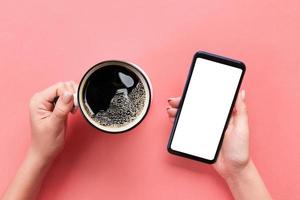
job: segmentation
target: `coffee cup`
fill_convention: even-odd
[[[153,96],[151,83],[149,78],[143,70],[135,64],[118,60],[107,60],[99,63],[90,68],[84,75],[79,84],[78,90],[74,97],[74,105],[79,107],[80,110],[87,122],[97,129],[104,132],[114,134],[126,132],[132,129],[142,122],[149,110],[151,102]]]

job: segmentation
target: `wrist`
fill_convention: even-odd
[[[31,146],[27,154],[26,159],[36,167],[41,169],[46,168],[51,165],[54,159],[54,158],[47,157],[43,156],[33,148]]]
[[[257,170],[252,160],[250,160],[246,166],[241,170],[238,172],[234,174],[232,174],[225,179],[227,184],[231,191],[234,198],[235,199],[243,200],[254,199],[272,199]]]
[[[250,175],[251,177],[251,173],[255,167],[251,159],[245,164],[246,165],[241,166],[237,169],[229,174],[225,177],[224,176],[225,181],[229,184],[236,183],[242,180],[249,178]]]

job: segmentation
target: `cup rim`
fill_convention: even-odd
[[[94,65],[89,69],[87,70],[81,79],[78,88],[77,94],[77,98],[78,106],[85,120],[96,129],[105,133],[114,134],[119,134],[127,132],[133,129],[139,125],[144,119],[148,113],[152,102],[153,95],[153,91],[151,82],[145,71],[140,68],[140,67],[133,63],[121,60],[112,59],[110,60],[106,60],[98,63]],[[137,122],[132,126],[127,129],[126,129],[119,131],[111,131],[103,129],[102,128],[97,126],[89,120],[84,111],[81,104],[79,92],[81,87],[83,86],[83,82],[87,75],[98,66],[106,63],[110,63],[111,62],[120,63],[120,66],[128,65],[128,66],[132,67],[137,70],[144,79],[149,91],[149,97],[147,109],[146,108],[145,112],[138,122]]]

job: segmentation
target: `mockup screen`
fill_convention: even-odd
[[[171,149],[176,151],[181,152],[213,161],[229,112],[242,74],[242,69],[201,58],[197,58],[183,104],[171,145]]]

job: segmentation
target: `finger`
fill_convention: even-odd
[[[234,118],[235,116],[235,125],[239,130],[243,130],[248,129],[248,119],[247,108],[245,102],[245,92],[243,89],[239,94],[237,99],[235,107],[236,107],[236,112]]]
[[[54,101],[56,102],[58,98],[58,96],[61,96],[66,89],[65,90],[64,83],[62,82],[58,82],[60,83],[57,83],[40,92],[39,92],[34,95],[33,96],[30,101],[30,107],[32,108],[43,107],[45,110],[52,111],[54,107],[53,103]]]
[[[43,98],[43,100],[45,100],[49,102],[53,102],[53,100],[57,97],[62,95],[65,89],[64,83],[62,82],[58,82],[60,83],[57,83],[40,92],[40,94]]]
[[[230,118],[228,125],[228,127],[233,126],[234,122],[234,117],[233,114]]]
[[[69,112],[72,110],[73,106],[73,94],[69,92],[65,92],[62,96],[60,96],[51,115],[51,120],[52,120],[54,124],[58,125],[59,124],[64,123],[67,118]]]
[[[171,107],[176,108],[178,108],[180,101],[181,98],[180,97],[176,97],[174,98],[170,98],[168,99],[168,103],[169,103]]]
[[[73,107],[71,111],[72,114],[76,113],[78,109],[79,106],[78,105],[77,93],[78,92],[74,93],[73,98]]]
[[[169,118],[171,123],[174,123],[175,119],[176,118],[170,117],[172,118]]]
[[[177,110],[176,108],[172,108],[168,107],[167,110],[167,114],[168,112],[169,117],[174,118],[176,116]]]
[[[247,113],[247,111],[245,101],[245,90],[241,90],[243,91],[239,92],[235,106],[236,111],[237,115],[246,115]]]
[[[73,93],[71,94],[75,93],[76,89],[75,91],[75,88],[73,84],[76,84],[72,81],[69,81],[65,83],[66,87],[70,93]]]
[[[60,96],[65,92],[67,91],[72,93],[73,89],[72,87],[68,86],[67,82],[61,82],[57,83],[40,92],[42,99],[42,100],[46,101],[50,103],[54,103],[53,102],[56,98]]]
[[[77,92],[78,88],[78,84],[76,82],[72,81],[71,80],[71,84],[74,90],[74,92]]]
[[[73,113],[73,114],[77,112],[78,108],[77,99],[76,100],[78,88],[78,84],[73,81],[71,81],[69,82],[72,88],[73,88],[73,92],[74,96],[73,95],[74,100],[73,98],[74,102],[73,100],[74,105],[72,111],[71,109],[71,113]]]

